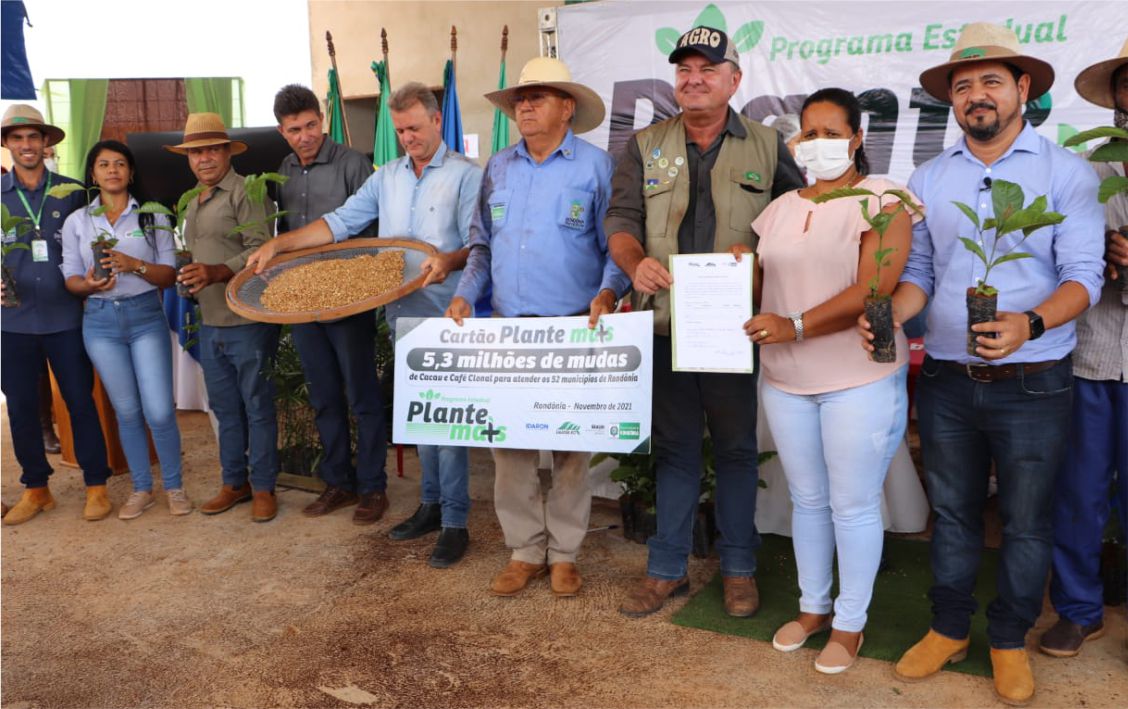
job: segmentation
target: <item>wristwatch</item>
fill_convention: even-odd
[[[795,342],[803,342],[804,336],[803,313],[791,313],[786,316],[792,321],[795,332]]]
[[[1023,313],[1029,318],[1030,334],[1029,340],[1033,340],[1037,339],[1043,335],[1045,331],[1045,326],[1042,317],[1034,311],[1030,310]]]
[[[145,262],[141,262],[140,266],[137,267],[134,271],[137,275],[144,276],[147,272],[147,266]]]

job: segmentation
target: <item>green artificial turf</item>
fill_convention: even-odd
[[[887,538],[885,542],[886,567],[877,575],[861,656],[894,662],[928,631],[931,613],[927,592],[932,582],[927,542]],[[797,615],[799,593],[791,538],[765,534],[758,558],[757,580],[762,606],[755,617],[743,619],[730,617],[724,613],[721,581],[719,574],[671,618],[675,624],[769,642],[777,629]],[[971,644],[967,660],[946,666],[948,670],[983,676],[991,675],[984,609],[994,593],[997,553],[993,550],[984,549],[976,591],[979,609],[972,617]],[[829,632],[810,637],[805,647],[817,649],[824,647]],[[833,593],[837,594],[837,581]]]

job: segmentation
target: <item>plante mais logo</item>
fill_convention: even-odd
[[[742,24],[731,36],[731,40],[738,52],[743,52],[753,49],[759,42],[764,32],[764,24],[760,19]],[[700,13],[689,28],[703,26],[715,28],[728,33],[727,21],[722,11],[715,4],[709,4]],[[659,28],[655,35],[655,39],[658,50],[664,55],[669,55],[675,48],[677,42],[683,32],[671,27]]]

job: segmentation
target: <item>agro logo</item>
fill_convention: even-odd
[[[764,25],[762,21],[757,20],[742,24],[730,38],[738,52],[748,51],[755,47],[763,36]],[[722,11],[713,4],[708,4],[694,21],[690,28],[705,26],[718,29],[727,33],[727,22]],[[658,30],[655,36],[657,48],[664,55],[668,55],[676,48],[679,37],[684,33],[674,28],[666,27]]]

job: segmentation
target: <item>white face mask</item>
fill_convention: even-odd
[[[833,180],[842,176],[853,164],[853,157],[850,153],[850,139],[820,139],[799,142],[796,151],[796,158],[799,164],[806,169],[809,174],[817,179],[826,180]]]
[[[58,169],[57,160],[52,157],[44,158],[44,165],[47,170],[51,172],[58,173]]]

